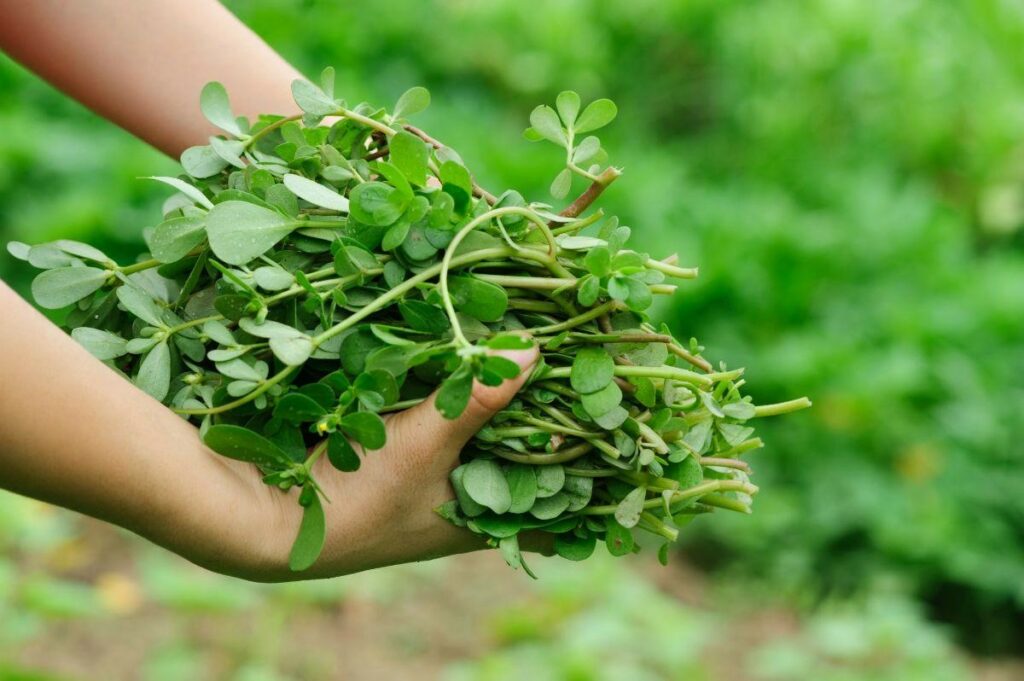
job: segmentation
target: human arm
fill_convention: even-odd
[[[290,93],[290,83],[301,75],[224,7],[214,0],[179,2],[173,0],[62,2],[58,0],[0,0],[0,48],[73,98],[174,158],[189,146],[205,144],[208,136],[218,132],[202,117],[198,104],[199,92],[208,81],[220,81],[231,94],[234,112],[254,118],[261,113],[287,114],[298,111]]]
[[[323,554],[309,571],[299,574],[288,571],[288,553],[300,520],[301,508],[296,502],[297,489],[286,493],[262,484],[255,466],[221,458],[202,445],[197,430],[98,361],[1,283],[0,306],[5,318],[0,327],[0,424],[0,487],[64,506],[127,528],[203,566],[224,573],[260,581],[333,576],[380,566],[483,548],[479,538],[444,521],[432,509],[452,497],[447,478],[464,443],[516,393],[528,371],[494,389],[477,384],[467,411],[457,421],[444,420],[429,401],[388,418],[388,446],[367,455],[359,471],[340,474],[321,458],[316,476],[331,503],[325,504],[328,534]],[[536,358],[536,350],[506,353],[527,369]]]

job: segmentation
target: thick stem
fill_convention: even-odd
[[[564,217],[577,217],[591,205],[611,183],[621,175],[621,171],[613,167],[610,167],[605,169],[589,187],[571,204],[559,214]],[[553,228],[558,226],[553,223],[548,225]]]
[[[551,465],[579,459],[593,449],[593,444],[589,442],[583,442],[551,454],[522,454],[498,449],[492,450],[500,457],[513,462],[534,465]]]
[[[806,397],[802,397],[796,399],[774,404],[755,406],[755,417],[761,417],[779,415],[788,413],[812,407],[812,402]]]
[[[644,377],[677,380],[693,384],[705,386],[711,385],[714,380],[710,376],[675,367],[664,366],[656,367],[634,366],[614,366],[614,375],[625,377]],[[572,367],[556,367],[549,370],[544,378],[568,378]]]

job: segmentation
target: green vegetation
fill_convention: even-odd
[[[328,67],[317,85],[297,79],[291,88],[302,115],[262,115],[254,125],[234,115],[222,84],[209,83],[199,99],[205,118],[228,134],[182,152],[182,177],[151,177],[179,191],[164,203],[164,220],[146,234],[148,250],[135,264],[120,265],[92,245],[64,239],[35,246],[10,241],[10,254],[43,270],[30,286],[36,302],[47,310],[72,307],[63,324],[81,345],[169,408],[198,422],[205,444],[221,455],[257,465],[265,483],[285,491],[298,486],[303,517],[289,562],[294,572],[316,563],[325,542],[324,494],[312,471],[323,454],[338,471],[355,472],[367,450],[383,449],[388,439],[381,414],[414,407],[437,389],[434,405],[445,418],[459,418],[469,403],[474,382],[493,387],[520,376],[519,364],[492,351],[544,348],[522,391],[477,434],[450,475],[456,498],[437,509],[442,516],[487,538],[511,566],[532,574],[518,547],[522,530],[553,534],[556,553],[575,562],[589,557],[600,539],[614,556],[638,551],[634,527],[662,537],[662,563],[682,524],[716,508],[750,513],[749,466],[737,457],[764,445],[746,421],[810,407],[807,398],[756,407],[740,393],[743,370],[712,369],[694,338],[685,349],[666,328],[656,329],[645,314],[655,295],[673,293],[665,277],[692,278],[697,272],[625,247],[632,231],[599,210],[584,214],[621,171],[596,162],[606,157],[596,136],[581,137],[612,122],[618,109],[606,98],[585,106],[572,90],[533,110],[527,139],[551,141],[566,151],[565,167],[551,185],[551,195],[563,200],[579,175],[589,186],[558,214],[547,203],[529,203],[514,189],[495,195],[476,184],[458,153],[406,122],[405,117],[426,109],[431,97],[422,86],[405,91],[390,113],[364,103],[350,108],[334,95],[335,69]]]

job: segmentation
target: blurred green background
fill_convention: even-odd
[[[761,490],[753,517],[716,516],[691,525],[671,567],[657,567],[652,551],[626,561],[540,562],[536,585],[487,554],[386,570],[325,583],[266,588],[211,576],[117,532],[23,499],[0,496],[0,679],[229,679],[235,681],[438,678],[457,681],[655,679],[867,681],[1024,678],[1024,518],[1024,50],[1024,5],[1008,0],[947,2],[559,0],[545,3],[393,0],[384,4],[251,0],[226,4],[308,76],[334,64],[345,99],[388,103],[413,83],[429,86],[435,101],[418,123],[458,149],[486,187],[515,187],[541,201],[560,160],[556,151],[520,139],[531,108],[567,88],[617,101],[621,116],[602,138],[623,175],[604,201],[654,254],[675,251],[702,275],[656,312],[683,337],[698,336],[713,360],[745,367],[756,402],[811,395],[815,409],[759,426],[769,446],[752,457]],[[74,238],[97,243],[114,256],[133,257],[166,192],[138,176],[176,173],[174,163],[66,99],[6,58],[0,60],[0,241]],[[0,276],[25,295],[33,272],[3,253]]]

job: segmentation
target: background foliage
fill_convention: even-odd
[[[608,192],[607,203],[652,251],[679,250],[684,265],[699,264],[703,274],[661,312],[679,334],[698,336],[713,356],[746,366],[756,401],[767,402],[807,393],[817,408],[764,427],[769,448],[754,455],[760,494],[753,517],[718,517],[692,525],[684,555],[715,574],[713,612],[764,593],[784,594],[788,606],[816,608],[799,632],[758,651],[754,667],[790,679],[835,659],[871,658],[893,638],[909,650],[883,659],[917,660],[914,672],[895,669],[891,678],[932,678],[949,652],[923,616],[952,624],[960,642],[979,652],[1011,652],[1024,635],[1024,477],[1019,443],[1024,439],[1024,141],[1024,11],[1018,3],[983,0],[946,3],[816,0],[806,3],[697,0],[689,2],[568,0],[540,3],[395,0],[378,12],[356,3],[263,1],[227,4],[307,75],[333,64],[347,100],[389,101],[411,84],[427,85],[435,98],[421,125],[459,148],[486,186],[512,186],[541,199],[560,160],[550,150],[518,141],[531,107],[566,88],[617,100],[621,116],[602,138],[626,176]],[[121,258],[135,253],[165,191],[136,177],[174,172],[174,163],[71,103],[5,59],[0,78],[0,239],[36,242],[63,237],[92,241]],[[455,679],[501,679],[504,669],[587,660],[599,639],[518,635],[497,639],[492,657],[451,670]],[[613,638],[617,597],[632,603],[633,578],[597,568],[587,579],[627,585],[602,606],[595,587],[569,615],[551,614],[568,632],[593,631]],[[708,612],[670,606],[663,627],[691,645],[691,657],[646,661],[715,678],[701,643]],[[23,589],[38,546],[29,534],[9,530],[2,538],[18,557],[0,571]],[[558,610],[567,598],[556,585],[541,584],[538,607],[515,627],[547,629],[544,607]],[[0,276],[24,293],[31,273],[3,254]],[[582,667],[550,678],[601,678],[603,667]],[[246,598],[269,598],[245,587]]]

